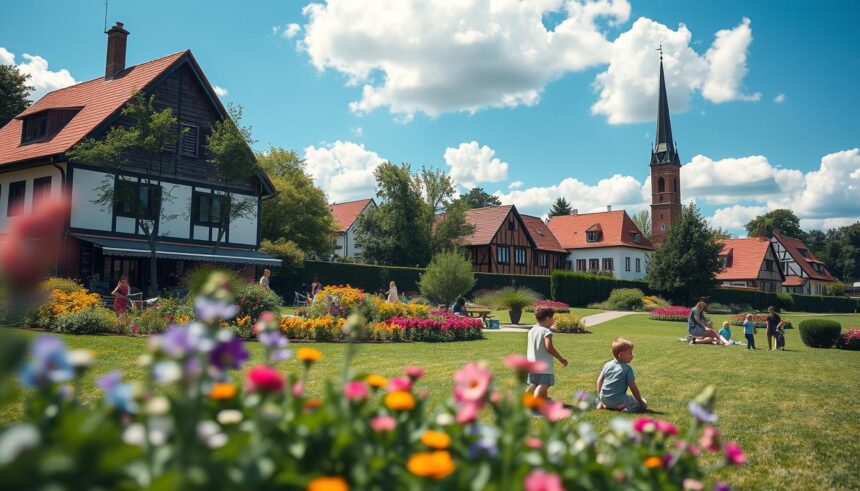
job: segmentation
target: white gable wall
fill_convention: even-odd
[[[49,176],[52,178],[51,185],[51,195],[59,195],[62,191],[62,173],[55,167],[51,165],[42,166],[4,173],[0,174],[0,233],[5,232],[10,224],[17,218],[15,217],[8,217],[8,208],[10,184],[19,181],[25,181],[26,183],[23,213],[30,213],[32,209],[33,189],[35,179]],[[58,164],[64,169],[66,164]]]
[[[613,260],[613,274],[615,278],[629,280],[640,280],[645,278],[647,262],[650,257],[650,252],[642,249],[622,246],[612,246],[610,247],[605,247],[574,249],[569,249],[567,260],[571,262],[571,269],[577,272],[577,260],[586,260],[586,271],[590,260],[595,259],[599,260],[601,270],[603,267],[603,259],[610,258]],[[630,258],[630,271],[626,271],[625,266],[625,258]],[[636,272],[636,261],[637,257],[640,261],[640,271]]]

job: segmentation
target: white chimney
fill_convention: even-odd
[[[612,211],[612,207],[611,205],[607,205],[607,212],[611,212]]]

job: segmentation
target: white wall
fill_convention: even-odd
[[[604,247],[594,248],[572,249],[568,250],[569,254],[567,260],[571,261],[571,267],[576,270],[577,260],[583,259],[586,260],[586,269],[590,259],[598,259],[600,262],[600,268],[603,269],[603,258],[609,258],[613,259],[614,277],[627,280],[639,280],[645,277],[648,258],[650,257],[650,252],[642,249],[619,246],[614,247]],[[630,257],[630,271],[625,271],[625,258]],[[641,268],[639,272],[636,271],[636,258],[640,259]]]
[[[256,206],[248,217],[239,218],[230,222],[229,235],[231,243],[255,245],[257,238],[257,218],[258,210]],[[241,200],[250,200],[256,203],[256,197],[233,193],[231,196],[233,203],[237,203]],[[213,229],[213,234],[216,233],[216,229]],[[217,237],[213,235],[213,239]]]
[[[72,196],[71,227],[105,231],[110,231],[112,222],[112,210],[108,207],[104,207],[92,201],[98,196],[100,186],[107,180],[112,181],[112,177],[105,173],[76,168],[73,172],[72,179]]]
[[[165,194],[169,192],[171,197],[171,201],[163,203],[164,211],[163,215],[170,219],[160,221],[159,228],[160,236],[175,238],[190,239],[190,229],[189,224],[192,195],[192,186],[176,184],[165,184],[163,186]]]
[[[17,217],[11,217],[7,216],[9,207],[9,184],[20,181],[27,182],[24,194],[24,209],[23,213],[30,213],[33,209],[33,181],[41,177],[51,176],[51,195],[58,195],[63,191],[62,173],[55,167],[51,165],[43,165],[43,166],[9,172],[0,173],[0,233],[5,232],[7,227],[13,223]],[[59,165],[65,170],[65,164]]]

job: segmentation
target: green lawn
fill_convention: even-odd
[[[727,469],[714,476],[730,482],[737,489],[853,489],[860,480],[860,469],[854,460],[860,453],[860,407],[852,394],[859,393],[854,383],[860,376],[860,352],[813,349],[802,346],[797,329],[786,331],[787,352],[749,351],[742,347],[690,346],[675,339],[685,335],[686,324],[652,321],[645,315],[633,315],[593,327],[590,335],[557,335],[555,345],[572,363],[564,370],[556,364],[557,386],[552,392],[553,397],[569,400],[575,390],[594,390],[594,381],[603,363],[610,358],[609,345],[613,338],[623,336],[636,343],[634,366],[639,387],[657,417],[688,425],[687,401],[710,382],[718,387],[717,409],[724,437],[738,441],[748,453],[750,463],[741,469]],[[502,356],[525,351],[525,333],[492,332],[482,341],[438,344],[383,344],[361,345],[354,363],[357,369],[393,377],[406,364],[422,365],[429,371],[422,387],[429,389],[433,402],[447,398],[452,387],[451,374],[467,360],[486,359],[495,370],[503,374]],[[133,379],[143,375],[133,362],[146,345],[145,339],[99,336],[62,336],[71,348],[90,348],[98,353],[97,363],[84,388],[84,400],[95,397],[94,377],[119,366]],[[327,356],[314,371],[309,390],[319,395],[323,378],[339,376],[344,344],[315,344]],[[594,411],[586,417],[602,430],[617,413]],[[0,423],[7,423],[21,414],[21,403],[0,408]],[[860,328],[860,315],[814,316],[839,320],[845,328]],[[255,362],[262,359],[259,344],[249,343]],[[290,359],[283,364],[287,370],[298,370],[298,363]],[[795,325],[808,315],[788,314]],[[756,339],[761,348],[766,344],[762,329]],[[29,337],[38,335],[32,331],[18,331]],[[730,316],[714,316],[715,323]],[[499,383],[509,383],[506,375]]]

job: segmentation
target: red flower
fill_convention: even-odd
[[[250,369],[246,378],[247,382],[246,386],[249,391],[256,392],[279,392],[283,390],[284,384],[284,377],[276,369],[263,365],[259,365]]]

